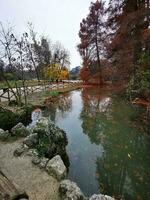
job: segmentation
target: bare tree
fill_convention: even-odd
[[[9,25],[7,29],[5,29],[2,23],[0,21],[0,45],[1,49],[0,56],[1,54],[1,59],[4,59],[9,67],[11,71],[11,72],[15,77],[14,70],[14,64],[16,60],[15,56],[16,54],[15,44],[15,40],[16,40],[14,36],[12,27],[10,26]],[[14,89],[7,78],[6,74],[5,76],[5,72],[4,65],[1,69],[1,74],[3,78],[3,79],[6,83],[11,92],[14,96],[18,105],[21,105],[21,94],[17,84],[17,80],[14,80],[15,86],[15,91]]]

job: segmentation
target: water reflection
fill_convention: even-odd
[[[33,111],[31,115],[32,122],[37,122],[39,118],[43,117],[42,116],[42,112],[41,109],[38,108],[34,110]]]
[[[57,98],[55,98],[53,102],[48,105],[45,113],[43,114],[46,116],[50,117],[51,120],[55,122],[56,122],[57,119],[55,118],[59,117],[63,117],[61,118],[65,117],[68,112],[71,112],[72,106],[72,99],[70,95],[70,93],[65,93],[61,95]]]
[[[89,90],[83,92],[83,108],[81,114],[82,126],[84,133],[88,135],[91,141],[96,144],[100,144],[104,147],[104,152],[102,156],[97,158],[97,167],[96,172],[100,190],[103,193],[111,195],[118,199],[124,198],[127,199],[139,199],[143,200],[150,196],[149,189],[149,177],[150,173],[149,169],[150,163],[148,151],[149,149],[149,137],[138,131],[134,125],[135,125],[132,121],[136,116],[136,114],[133,109],[133,108],[118,99],[116,99],[112,102],[111,98],[101,97],[101,93],[97,90],[95,96],[93,93],[93,90],[91,96]]]
[[[88,135],[92,143],[98,144],[102,143],[105,138],[104,132],[105,124],[105,120],[100,123],[100,119],[99,117],[101,113],[105,113],[107,115],[104,115],[105,117],[110,118],[111,118],[109,110],[111,109],[112,101],[111,97],[106,96],[106,94],[105,93],[100,91],[100,88],[96,88],[96,94],[95,91],[93,89],[87,88],[89,89],[84,89],[82,93],[83,107],[80,116],[82,124],[83,132]],[[101,116],[102,118],[103,116],[103,115]]]
[[[39,118],[40,119],[42,116],[42,110],[38,108],[37,108],[33,110],[31,114],[31,120],[32,120],[30,124],[29,123],[29,128],[31,128],[35,125]]]
[[[69,174],[69,178],[77,182],[83,191],[88,195],[101,192],[113,196],[118,199],[137,200],[145,200],[150,196],[149,189],[150,184],[149,179],[150,172],[149,169],[150,164],[149,153],[150,140],[148,135],[144,134],[145,127],[138,120],[138,128],[135,122],[137,115],[137,111],[132,107],[122,100],[103,91],[99,88],[87,88],[82,91],[76,91],[66,94],[57,100],[57,102],[46,111],[45,115],[50,116],[52,120],[56,122],[57,125],[66,131],[69,143],[67,147],[67,152],[69,156],[70,163]]]

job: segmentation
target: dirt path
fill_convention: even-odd
[[[19,157],[14,157],[13,154],[14,150],[18,147],[18,145],[21,141],[20,139],[19,141],[11,142],[10,143],[0,142],[0,168],[7,177],[14,182],[22,189],[26,191],[30,198],[30,200],[60,200],[58,193],[58,190],[59,184],[57,180],[50,176],[48,174],[32,164],[31,162],[31,158],[28,156]]]

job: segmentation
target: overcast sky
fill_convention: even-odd
[[[77,66],[81,64],[81,60],[76,48],[79,41],[78,35],[80,23],[83,18],[88,14],[88,12],[91,0],[0,0],[0,21],[4,24],[8,22],[15,27],[16,32],[20,33],[24,32],[27,26],[27,21],[32,22],[35,28],[35,31],[39,33],[40,35],[43,34],[52,40],[52,42],[59,41],[69,50],[71,57],[71,68]]]

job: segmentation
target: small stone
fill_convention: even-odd
[[[115,200],[115,199],[111,197],[106,195],[99,194],[97,195],[96,194],[92,195],[92,197],[88,200]]]
[[[25,153],[24,152],[24,148],[22,147],[17,148],[14,152],[14,156],[18,157],[22,155],[21,154]]]
[[[32,156],[30,157],[34,156],[37,156],[38,154],[36,150],[37,149],[30,149],[26,152],[26,156]]]
[[[25,144],[23,144],[23,148],[25,149],[29,149],[29,147]]]
[[[53,175],[59,180],[66,178],[67,172],[66,166],[64,164],[60,156],[58,155],[56,156],[50,160],[49,161],[46,167],[47,172],[51,175]]]
[[[49,159],[44,157],[42,159],[41,157],[41,162],[40,162],[39,166],[42,170],[42,168],[46,168],[47,164],[49,160]]]
[[[75,182],[73,182],[69,180],[64,180],[62,181],[61,181],[59,190],[62,198],[64,200],[87,200],[87,199],[82,192]]]
[[[0,129],[0,140],[4,140],[8,139],[11,135],[8,130],[6,131],[5,131],[2,129]]]
[[[36,165],[40,164],[41,160],[38,156],[35,156],[34,158],[33,156],[32,163]]]
[[[39,134],[35,133],[33,134],[32,134],[26,137],[23,142],[25,144],[30,148],[31,148],[37,145],[38,143],[38,135]]]

